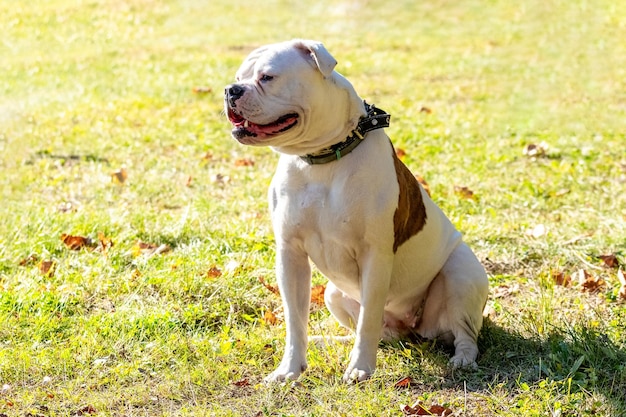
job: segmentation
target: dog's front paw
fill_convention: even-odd
[[[374,370],[367,370],[355,368],[351,368],[349,367],[344,374],[343,378],[343,382],[348,384],[361,382],[369,379],[373,371]]]
[[[299,363],[281,363],[278,368],[267,376],[264,380],[266,383],[270,383],[292,381],[296,380],[307,367],[306,361]]]
[[[357,355],[353,352],[351,355],[352,359],[345,372],[342,380],[346,383],[355,383],[365,381],[371,376],[375,369],[376,363],[376,355]]]

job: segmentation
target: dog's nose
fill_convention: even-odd
[[[235,84],[231,84],[233,85],[228,85],[225,90],[225,94],[229,104],[231,107],[235,107],[235,103],[244,93],[244,88],[239,85]]]

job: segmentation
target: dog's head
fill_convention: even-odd
[[[232,136],[243,144],[271,146],[282,152],[297,154],[321,148],[334,141],[354,128],[359,117],[364,114],[363,104],[348,81],[333,70],[337,62],[319,41],[295,40],[269,45],[256,49],[246,58],[236,74],[236,82],[225,87],[225,111],[233,127]]]

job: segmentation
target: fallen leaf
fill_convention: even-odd
[[[124,183],[127,180],[128,176],[127,170],[123,167],[118,170],[111,173],[111,178],[113,183],[120,184],[120,185]]]
[[[397,388],[407,388],[415,381],[409,376],[403,378],[394,384],[394,387]]]
[[[207,275],[210,278],[217,278],[221,276],[222,274],[222,272],[218,267],[214,266],[208,270]]]
[[[548,148],[548,144],[546,142],[542,142],[538,144],[529,144],[524,147],[523,154],[527,156],[532,157],[544,156],[547,152]]]
[[[192,185],[193,180],[193,176],[191,175],[190,174],[187,178],[186,183],[185,181],[185,186],[187,187],[191,187]]]
[[[76,416],[82,416],[87,414],[92,415],[97,413],[97,411],[93,406],[89,405],[86,406],[76,411],[71,413],[71,415]]]
[[[237,381],[233,382],[233,386],[234,385],[238,387],[246,387],[251,385],[248,379],[249,378],[244,378]]]
[[[39,270],[41,274],[46,276],[51,278],[54,274],[55,269],[56,265],[54,261],[48,260],[42,260],[39,264]]]
[[[32,254],[27,257],[23,259],[19,262],[19,266],[25,266],[32,265],[38,262],[39,261],[39,257],[35,254]]]
[[[61,239],[68,248],[72,250],[79,250],[85,248],[93,248],[95,245],[91,238],[80,236],[75,236],[66,234],[62,234]]]
[[[406,156],[406,151],[404,149],[400,148],[396,148],[395,150],[396,154],[397,157],[401,159],[402,158],[405,156]]]
[[[626,300],[626,277],[624,273],[621,269],[619,269],[617,275],[619,281],[621,285],[620,287],[619,294],[620,298]]]
[[[278,322],[278,320],[276,316],[272,311],[268,310],[267,309],[264,313],[263,320],[264,320],[266,324],[272,325],[276,325]]]
[[[321,306],[325,306],[324,297],[326,286],[321,284],[317,284],[311,288],[311,300],[310,298],[311,303]],[[258,280],[267,290],[276,295],[280,295],[280,291],[277,286],[268,284],[263,277],[259,277]]]
[[[582,291],[587,292],[594,293],[599,291],[603,288],[605,284],[604,280],[599,277],[595,277],[587,271],[583,269],[579,269],[574,275],[577,279]]]
[[[620,265],[619,261],[617,258],[615,254],[609,254],[607,255],[602,255],[598,256],[599,259],[603,261],[604,265],[605,266],[609,268],[618,268]]]
[[[433,112],[432,111],[429,107],[423,106],[420,108],[420,112],[429,114]]]
[[[562,286],[567,287],[571,284],[571,276],[566,274],[562,271],[552,271],[551,273],[551,277],[554,282],[558,285]]]
[[[195,86],[194,88],[193,86],[192,92],[195,94],[207,94],[212,92],[212,88],[207,86]]]
[[[432,405],[429,410],[430,414],[438,416],[447,416],[453,413],[451,409],[444,407],[440,405]]]
[[[278,295],[280,295],[280,292],[277,286],[273,286],[269,284],[266,283],[264,277],[259,277],[258,279],[261,284],[268,290],[272,293]]]
[[[423,177],[419,175],[415,175],[415,177],[417,180],[420,185],[421,183],[421,185],[429,196],[431,196],[430,188],[429,185]]]
[[[413,406],[401,405],[401,409],[404,415],[409,417],[425,415],[428,416],[435,416],[444,417],[453,414],[453,412],[451,409],[444,407],[440,405],[433,405],[428,408],[422,402],[418,400]]]
[[[456,186],[455,184],[454,188],[454,192],[460,197],[464,199],[475,199],[475,196],[473,191],[467,187],[465,186]]]
[[[112,240],[112,239],[106,237],[103,233],[99,232],[98,233],[98,240],[100,244],[100,247],[103,253],[106,255],[109,248],[110,249],[114,244]]]
[[[138,241],[132,248],[131,252],[132,252],[133,256],[137,257],[141,255],[149,255],[149,256],[161,254],[168,252],[172,249],[166,244],[157,245],[140,241]]]
[[[239,158],[234,161],[234,165],[238,167],[251,167],[255,165],[254,161],[250,158]]]
[[[311,288],[311,303],[321,306],[325,306],[324,297],[326,287],[325,286],[320,284],[321,285],[316,285]]]

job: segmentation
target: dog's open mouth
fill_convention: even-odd
[[[294,113],[290,113],[282,116],[272,123],[262,125],[251,122],[229,108],[228,111],[228,117],[234,128],[232,132],[233,136],[238,139],[248,136],[257,137],[265,137],[270,136],[287,131],[296,125],[298,120],[298,114]]]

